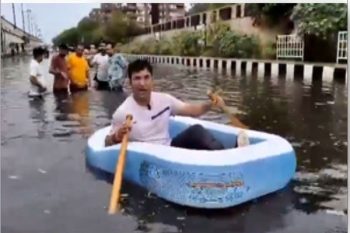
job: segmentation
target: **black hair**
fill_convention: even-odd
[[[60,44],[59,47],[59,49],[68,50],[68,46],[65,44]]]
[[[41,47],[37,47],[33,49],[33,55],[34,59],[35,59],[40,56],[43,56],[45,53],[46,52],[45,49],[44,49]]]
[[[127,70],[129,79],[131,82],[131,77],[133,73],[141,71],[145,69],[147,69],[151,74],[151,75],[153,74],[153,70],[151,65],[148,60],[144,59],[138,59],[132,62],[128,65],[128,69]]]

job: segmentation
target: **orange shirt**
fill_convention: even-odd
[[[89,67],[88,63],[84,57],[80,57],[75,54],[77,53],[73,53],[68,55],[67,59],[67,63],[69,71],[69,77],[71,81],[71,83],[79,87],[86,87],[88,83],[89,75],[88,76]]]

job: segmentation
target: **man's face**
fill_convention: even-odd
[[[37,59],[38,63],[42,62],[44,57],[44,54],[40,55],[38,55],[36,61]]]
[[[84,48],[82,47],[84,46],[77,46],[76,50],[76,54],[79,56],[82,56]]]
[[[151,73],[146,68],[142,70],[141,71],[132,73],[130,81],[131,88],[134,96],[136,100],[143,101],[149,101],[151,90],[152,92],[153,85],[153,81]]]
[[[68,50],[64,49],[59,49],[59,55],[63,57],[67,55],[68,54]]]
[[[106,49],[107,54],[110,56],[112,56],[114,52],[112,46],[110,45],[108,45]]]

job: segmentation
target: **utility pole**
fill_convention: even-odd
[[[27,9],[27,19],[28,29],[28,33],[31,34],[31,29],[30,25],[31,25],[30,19],[30,15],[31,11],[30,9]]]
[[[16,29],[16,20],[15,7],[14,3],[12,3],[13,19],[14,21],[14,26]]]
[[[25,20],[24,16],[23,3],[21,3],[21,8],[22,22],[22,27],[24,32],[26,32],[25,27]]]
[[[31,15],[31,31],[33,36],[35,34],[34,23],[34,18],[32,14]]]

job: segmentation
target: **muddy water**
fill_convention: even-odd
[[[240,119],[252,128],[281,135],[289,140],[296,150],[298,165],[295,177],[288,187],[276,193],[230,209],[218,211],[206,211],[180,207],[148,194],[147,191],[128,183],[124,187],[123,214],[108,217],[106,209],[111,189],[111,177],[88,167],[85,162],[84,148],[88,136],[95,130],[107,125],[114,110],[125,99],[125,94],[93,90],[77,93],[70,96],[56,96],[50,93],[41,101],[32,101],[27,98],[28,84],[27,71],[29,62],[29,58],[2,59],[1,76],[1,175],[2,232],[112,232],[268,232],[346,232],[347,218],[347,88],[342,82],[324,83],[317,80],[308,82],[301,79],[289,80],[273,78],[239,77],[207,71],[192,70],[179,66],[155,65],[155,77],[156,89],[168,92],[182,99],[190,101],[200,101],[206,99],[206,90],[212,88],[220,88],[227,104],[237,111]],[[202,118],[227,124],[228,118],[220,112],[211,112]],[[48,75],[49,85],[53,78]],[[46,60],[44,66],[49,67]]]

